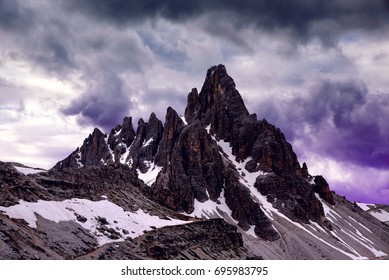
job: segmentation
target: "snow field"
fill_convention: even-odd
[[[122,208],[108,200],[92,201],[85,199],[71,199],[62,201],[46,201],[40,200],[37,202],[26,202],[21,199],[17,205],[7,207],[0,207],[0,211],[2,211],[11,218],[22,219],[26,221],[31,228],[37,228],[37,220],[36,213],[44,218],[55,222],[66,221],[73,221],[79,224],[90,232],[97,240],[100,245],[107,243],[118,241],[122,241],[128,237],[134,238],[142,234],[146,230],[151,230],[151,226],[158,228],[162,227],[183,224],[188,222],[169,218],[169,220],[161,219],[157,216],[153,216],[140,209],[136,212],[124,211]],[[97,229],[101,226],[98,217],[105,218],[108,223],[105,227],[114,229],[121,234],[121,238],[117,240],[112,239],[102,233]],[[83,216],[87,219],[84,223],[77,220],[77,215]]]

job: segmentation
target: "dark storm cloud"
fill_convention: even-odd
[[[25,7],[20,6],[18,2],[13,0],[0,0],[0,29],[12,31],[19,31],[23,32],[28,30],[33,27],[34,23],[35,16],[34,12],[30,9]]]
[[[216,0],[181,1],[177,0],[162,1],[156,0],[146,0],[142,1],[132,0],[101,0],[97,2],[92,0],[75,1],[64,1],[66,7],[73,11],[80,10],[98,19],[104,19],[121,24],[151,18],[162,17],[172,21],[184,21],[205,14],[211,15],[207,20],[212,21],[220,17],[229,22],[233,22],[237,29],[244,27],[253,27],[272,31],[285,30],[291,32],[291,34],[304,41],[314,37],[320,38],[326,44],[335,43],[342,31],[349,30],[361,30],[372,31],[387,27],[389,20],[389,5],[387,0],[330,0],[326,1],[294,0],[285,1],[281,0],[234,0],[230,1]]]
[[[80,1],[74,0],[69,1],[63,1],[64,6],[72,10],[81,10],[99,18],[99,17],[103,17],[109,20],[115,21],[119,23],[140,20],[146,17],[153,17],[160,16],[174,20],[182,20],[197,15],[202,12],[207,8],[214,6],[213,2],[219,2],[216,4],[220,4],[219,1],[205,1],[201,0],[197,1],[190,1],[172,0],[168,1],[148,0],[141,1],[131,0],[128,1],[104,0],[98,2],[91,0]]]
[[[112,75],[111,76],[105,75],[90,84],[89,88],[82,95],[71,102],[67,107],[62,110],[62,113],[66,115],[75,115],[79,116],[79,121],[82,125],[85,124],[89,125],[90,124],[96,125],[108,131],[113,127],[114,127],[122,120],[124,116],[128,115],[132,107],[132,104],[129,93],[124,90],[123,82],[119,77]]]
[[[387,144],[389,139],[389,124],[386,120],[389,112],[389,96],[385,94],[370,94],[362,83],[353,81],[339,82],[324,81],[312,89],[308,96],[302,97],[296,97],[291,100],[281,100],[277,99],[269,100],[259,107],[263,110],[258,110],[262,116],[279,126],[291,140],[300,139],[305,143],[305,148],[312,149],[319,154],[328,156],[336,160],[351,162],[360,166],[368,166],[376,168],[389,168],[389,148]],[[307,133],[306,127],[310,127]]]
[[[76,67],[72,57],[72,54],[78,47],[73,40],[74,34],[70,29],[71,23],[63,21],[61,17],[53,14],[59,8],[53,3],[50,7],[43,5],[31,6],[27,5],[22,1],[12,0],[0,0],[0,36],[4,38],[2,45],[2,51],[3,59],[15,61],[27,61],[39,71],[44,71],[61,79]]]

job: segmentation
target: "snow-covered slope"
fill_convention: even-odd
[[[373,204],[361,203],[357,203],[359,207],[366,211],[368,213],[376,218],[381,221],[389,225],[389,206],[387,205]]]
[[[79,224],[90,232],[98,241],[100,245],[111,242],[122,241],[128,237],[134,238],[154,228],[182,224],[187,222],[167,217],[164,219],[152,215],[140,209],[136,212],[124,211],[125,210],[102,196],[103,200],[97,201],[93,201],[86,199],[73,199],[61,201],[48,201],[40,200],[37,202],[27,202],[22,200],[16,205],[8,207],[0,207],[0,211],[12,218],[25,220],[31,228],[37,228],[37,215],[54,222],[58,223],[61,221],[73,221]]]

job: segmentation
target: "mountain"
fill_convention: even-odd
[[[122,123],[106,134],[96,128],[77,149],[47,172],[24,175],[5,162],[0,165],[1,185],[0,212],[0,241],[7,250],[0,254],[1,258],[40,258],[177,259],[339,259],[380,258],[389,255],[389,226],[368,214],[363,209],[332,192],[324,176],[311,176],[306,163],[300,164],[296,155],[280,129],[248,112],[234,82],[222,64],[209,69],[200,93],[194,87],[188,95],[186,108],[183,117],[169,106],[163,123],[153,112],[147,121],[139,119],[135,130],[132,117],[125,117]],[[13,228],[17,237],[9,234]]]

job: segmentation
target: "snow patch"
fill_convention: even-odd
[[[357,203],[358,206],[365,211],[367,211],[373,208],[375,208],[375,205],[371,204],[361,203]]]
[[[350,237],[363,246],[369,250],[377,257],[387,256],[387,254],[383,252],[378,250],[371,246],[372,242],[364,237],[362,234],[362,237],[363,241],[355,236],[356,235],[350,232],[349,234],[346,230],[343,230],[342,232]],[[332,234],[336,236],[344,245],[356,254],[360,255],[359,256],[359,257],[363,257],[359,254],[350,246],[344,241],[333,231]],[[369,244],[363,243],[364,240],[366,242],[367,239]]]
[[[130,212],[107,200],[96,201],[92,201],[85,199],[78,199],[65,200],[60,202],[56,201],[48,201],[38,200],[38,202],[27,202],[22,200],[16,205],[8,207],[0,207],[0,210],[5,212],[10,218],[21,219],[25,220],[31,228],[37,228],[37,220],[36,213],[44,218],[55,222],[66,221],[73,221],[79,224],[97,238],[98,243],[101,245],[112,242],[123,241],[128,237],[134,238],[143,234],[144,230],[149,230],[153,227],[160,228],[160,227],[176,225],[187,223],[187,221],[183,221],[170,218],[167,220],[149,214],[140,209],[135,212]],[[119,239],[114,240],[103,234],[99,229],[100,225],[98,217],[105,218],[108,223],[106,227],[115,229],[120,235]],[[87,218],[84,223],[77,220],[76,214]]]
[[[230,218],[237,223],[239,221],[235,221],[232,217],[232,212],[230,208],[228,206],[225,201],[224,193],[224,189],[223,189],[217,201],[218,202],[213,201],[209,199],[203,202],[201,202],[196,199],[195,198],[194,205],[194,210],[190,215],[194,217],[203,218],[212,218],[219,217],[223,218],[223,214],[227,215]]]
[[[46,170],[36,169],[28,167],[24,167],[14,166],[15,169],[17,169],[17,171],[25,175],[32,174],[34,174],[42,172],[46,172]]]
[[[148,166],[148,168],[147,172],[143,173],[138,169],[136,169],[138,176],[139,179],[149,186],[153,186],[152,185],[156,180],[157,177],[159,173],[162,169],[163,168],[156,165],[155,164],[155,163],[148,161],[143,162]]]
[[[389,222],[389,212],[386,211],[382,209],[376,209],[368,212],[369,214],[373,216],[379,220],[383,222]]]
[[[324,234],[328,234],[317,222],[311,221],[309,222],[317,229],[318,229],[319,232],[323,232]]]
[[[206,129],[206,130],[209,135],[210,133],[211,124],[210,124],[204,128]]]

